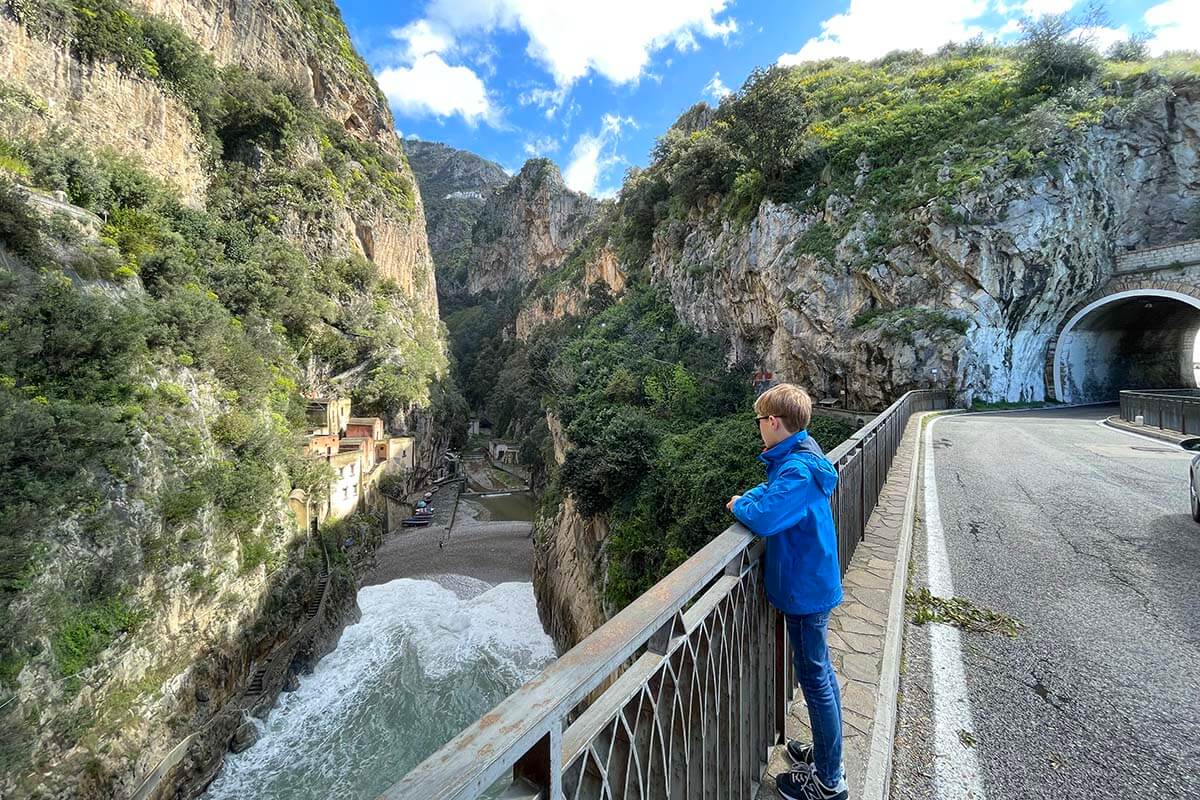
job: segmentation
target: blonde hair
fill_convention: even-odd
[[[810,423],[812,412],[812,400],[804,389],[789,383],[782,383],[769,388],[756,399],[754,406],[756,414],[763,416],[774,416],[780,419],[788,430],[793,433],[806,429]]]

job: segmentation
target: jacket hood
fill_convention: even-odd
[[[818,488],[827,496],[831,496],[836,486],[838,478],[837,471],[825,456],[821,446],[805,431],[800,431],[766,450],[758,458],[769,466],[790,457],[803,462],[809,467],[813,479]]]

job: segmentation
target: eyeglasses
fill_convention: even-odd
[[[761,427],[760,424],[762,420],[766,419],[770,419],[772,415],[766,415],[764,416],[756,416],[756,427]]]

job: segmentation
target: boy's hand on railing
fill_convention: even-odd
[[[732,508],[734,504],[737,500],[741,498],[741,495],[733,495],[726,505],[726,509],[732,513]]]

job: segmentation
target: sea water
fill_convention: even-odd
[[[402,579],[359,590],[360,622],[345,629],[335,650],[320,661],[311,675],[301,677],[298,691],[282,694],[265,722],[258,741],[242,754],[229,754],[221,771],[204,796],[208,800],[370,800],[551,662],[555,656],[552,643],[540,625],[531,583],[506,583],[494,586],[466,576],[447,575],[428,580]]]

